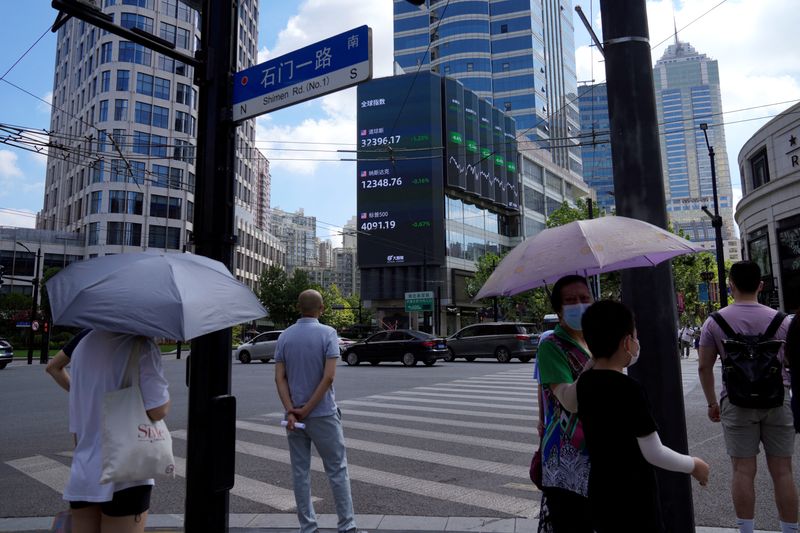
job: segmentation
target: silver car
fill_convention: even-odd
[[[247,364],[254,360],[258,360],[266,362],[274,358],[278,338],[283,330],[277,330],[263,333],[242,344],[236,349],[235,356],[241,363]]]

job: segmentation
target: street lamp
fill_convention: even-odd
[[[27,364],[32,364],[34,347],[34,333],[33,324],[36,319],[38,294],[39,288],[39,281],[38,277],[39,273],[39,266],[41,255],[41,247],[38,247],[34,268],[34,274],[31,281],[33,289],[33,299],[31,313],[31,324],[29,328],[29,338],[27,360]],[[17,240],[16,243],[21,246],[30,253],[33,253],[27,246]],[[44,355],[40,356],[40,363],[47,361],[43,361]]]
[[[712,226],[715,231],[715,237],[716,255],[718,275],[718,287],[720,303],[720,308],[726,307],[728,297],[725,273],[724,254],[722,235],[722,219],[719,213],[719,207],[717,189],[715,162],[715,153],[713,148],[709,142],[707,133],[708,127],[708,123],[700,123],[699,126],[703,132],[709,155],[711,169],[712,191],[714,203],[714,215],[710,213],[706,206],[702,206],[702,210],[712,219]]]

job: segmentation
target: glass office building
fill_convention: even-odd
[[[406,72],[429,70],[455,79],[515,119],[519,139],[532,141],[526,149],[548,150],[554,162],[580,176],[582,172],[581,155],[577,139],[580,127],[577,103],[572,7],[570,0],[533,2],[525,0],[477,0],[450,2],[443,0],[428,0],[424,6],[417,7],[404,0],[394,0],[394,55],[396,63]]]
[[[707,243],[713,249],[715,236],[710,217],[700,209],[704,206],[713,211],[713,199],[711,175],[711,164],[701,123],[708,123],[708,140],[716,154],[715,162],[720,213],[723,220],[723,240],[736,241],[733,225],[733,202],[731,181],[723,122],[718,63],[697,51],[689,44],[675,40],[654,66],[654,78],[667,206],[667,212],[676,230],[681,229],[694,241]],[[731,255],[728,250],[737,250],[738,246],[725,245],[727,258],[738,259],[738,253]]]
[[[584,181],[596,191],[598,208],[608,213],[614,212],[615,205],[612,157],[610,138],[610,121],[608,107],[607,87],[605,83],[582,86],[580,90],[579,105],[582,137],[583,142],[582,147],[583,175]]]

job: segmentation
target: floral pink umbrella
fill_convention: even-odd
[[[698,245],[647,222],[620,216],[609,216],[596,219],[576,221],[559,227],[547,229],[517,245],[499,264],[475,297],[475,300],[495,296],[509,296],[554,282],[568,274],[587,276],[629,268],[654,266],[664,261],[680,255],[702,251],[702,247]]]

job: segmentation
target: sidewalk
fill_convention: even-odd
[[[357,515],[359,531],[370,532],[376,531],[398,533],[433,533],[438,532],[461,533],[475,532],[496,533],[528,533],[535,532],[538,524],[536,520],[518,518],[438,517],[381,515]],[[231,533],[295,533],[298,529],[296,514],[231,514],[229,522]],[[31,517],[29,518],[0,518],[0,532],[48,532],[53,521],[51,517]],[[183,519],[182,515],[155,514],[148,517],[146,531],[163,533],[182,532]],[[318,516],[321,533],[336,533],[336,515],[327,514]],[[694,533],[739,533],[736,529],[697,526]],[[758,529],[756,533],[771,533]]]

